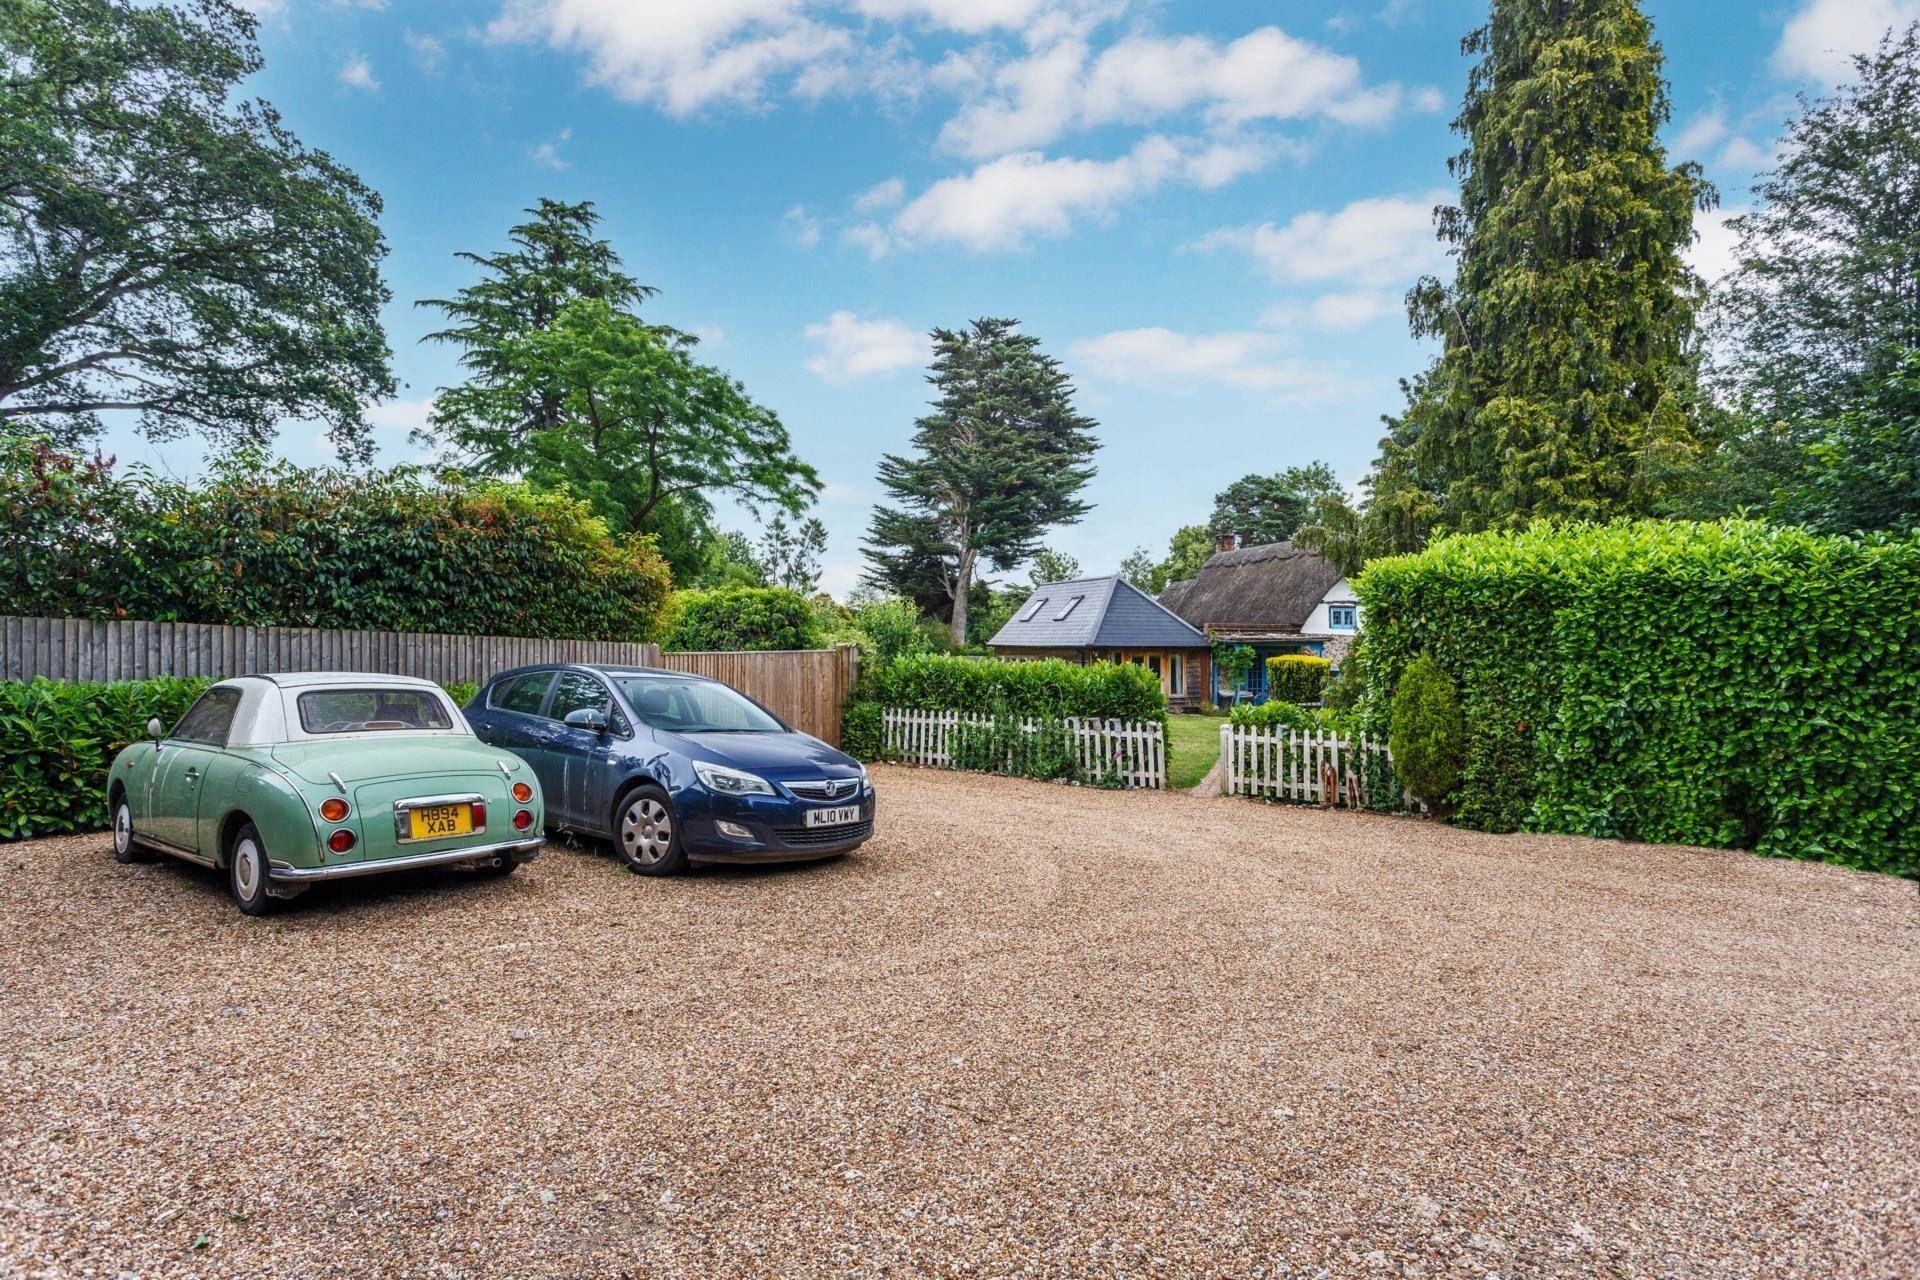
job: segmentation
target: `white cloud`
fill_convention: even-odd
[[[503,41],[543,40],[553,46],[586,54],[592,80],[628,100],[654,103],[671,114],[684,116],[716,102],[758,103],[772,77],[801,69],[851,48],[850,35],[809,18],[803,0],[703,0],[698,4],[671,0],[514,0],[487,26],[488,36]]]
[[[1424,89],[1412,95],[1397,84],[1366,87],[1358,62],[1268,25],[1225,44],[1200,36],[1132,35],[1094,54],[1086,40],[1066,39],[1005,65],[993,74],[992,90],[963,109],[943,130],[942,143],[961,154],[977,159],[1049,144],[1069,132],[1114,124],[1145,124],[1173,113],[1199,107],[1215,127],[1230,127],[1258,120],[1289,120],[1321,115],[1349,124],[1375,124],[1408,105],[1424,110],[1438,108],[1438,92]]]
[[[820,229],[818,220],[805,205],[797,205],[789,208],[782,216],[782,226],[786,234],[801,247],[810,249],[818,245],[820,238]]]
[[[1772,153],[1745,137],[1737,137],[1730,140],[1721,152],[1717,163],[1721,169],[1752,171],[1767,165],[1773,158]]]
[[[528,150],[529,158],[543,167],[558,171],[568,168],[570,163],[560,153],[560,149],[571,139],[571,128],[564,128],[554,138],[543,142]]]
[[[893,177],[876,184],[858,197],[853,204],[854,212],[862,214],[870,214],[898,206],[904,198],[905,184],[901,178]]]
[[[338,69],[337,77],[342,84],[355,89],[372,92],[378,90],[380,86],[367,59],[357,52],[348,56]]]
[[[1288,355],[1288,341],[1273,333],[1245,331],[1190,335],[1158,326],[1114,332],[1073,344],[1068,354],[1072,364],[1108,381],[1124,385],[1166,389],[1199,382],[1214,382],[1294,403],[1335,398],[1352,390],[1351,384],[1319,364]]]
[[[1677,160],[1698,160],[1713,147],[1727,137],[1729,130],[1727,115],[1724,105],[1716,103],[1714,107],[1691,120],[1673,140],[1670,149]]]
[[[1717,284],[1738,265],[1739,238],[1728,223],[1750,210],[1736,207],[1695,214],[1696,240],[1687,252],[1687,260],[1695,272],[1711,286]]]
[[[1777,74],[1835,85],[1852,77],[1851,56],[1871,51],[1891,28],[1902,27],[1920,18],[1920,0],[1805,0],[1787,23],[1771,60]]]
[[[1313,300],[1308,309],[1313,326],[1322,330],[1342,332],[1365,328],[1394,311],[1394,300],[1390,295],[1379,291],[1363,290],[1359,291],[1328,293]]]
[[[829,383],[844,384],[927,364],[931,357],[931,343],[927,335],[891,318],[862,319],[851,311],[842,310],[834,312],[825,322],[807,326],[803,336],[823,349],[807,363],[807,369]]]
[[[1298,215],[1282,227],[1271,223],[1213,231],[1194,246],[1203,249],[1233,248],[1247,253],[1261,263],[1275,279],[1297,283],[1344,281],[1375,287],[1397,282],[1440,266],[1445,256],[1432,228],[1432,208],[1450,198],[1447,192],[1437,191],[1414,197],[1378,197],[1359,200],[1334,213],[1311,211]]]
[[[419,34],[409,30],[403,34],[403,39],[412,52],[416,66],[427,75],[436,73],[444,60],[446,50],[441,41],[430,34]]]
[[[1008,155],[979,166],[969,173],[938,181],[899,210],[886,228],[870,223],[854,228],[847,236],[878,254],[892,249],[933,244],[954,245],[979,253],[1019,248],[1039,237],[1058,237],[1069,232],[1077,219],[1108,217],[1117,206],[1177,180],[1205,188],[1217,186],[1264,163],[1271,150],[1254,144],[1221,143],[1205,146],[1155,135],[1142,140],[1129,153],[1111,160],[1048,158],[1036,151]]]
[[[852,9],[864,16],[885,21],[921,21],[930,25],[970,34],[980,34],[995,28],[1022,29],[1049,11],[1060,7],[1055,0],[854,0]]]

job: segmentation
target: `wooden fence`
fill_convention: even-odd
[[[1158,723],[1069,717],[1060,721],[1071,738],[1077,764],[1089,780],[1116,776],[1124,787],[1138,789],[1164,789],[1166,785],[1166,754],[1163,728]],[[886,708],[883,712],[883,756],[892,761],[952,769],[960,731],[967,728],[986,729],[995,725],[995,718],[987,714]],[[1018,722],[1022,734],[1039,735],[1045,722],[1029,717]],[[1013,772],[1014,760],[1002,761],[1005,771]],[[1008,746],[1009,756],[1017,749]]]
[[[102,681],[173,677],[212,677],[296,671],[359,671],[425,678],[444,685],[482,682],[500,671],[520,665],[563,662],[618,666],[652,666],[714,677],[751,696],[800,729],[838,745],[842,710],[858,678],[858,652],[849,645],[833,650],[736,653],[665,653],[650,643],[358,631],[287,627],[238,627],[213,624],[32,618],[0,616],[0,680],[18,681],[41,677],[73,681]]]
[[[1323,764],[1333,767],[1337,793],[1330,799],[1333,806],[1350,803],[1356,793],[1362,808],[1399,808],[1406,803],[1392,768],[1391,753],[1385,744],[1374,739],[1278,726],[1246,727],[1227,724],[1221,726],[1221,753],[1225,766],[1225,793],[1304,803],[1323,803]]]

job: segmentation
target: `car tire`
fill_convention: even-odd
[[[136,839],[133,829],[130,803],[123,794],[116,797],[113,807],[113,850],[116,862],[123,864],[131,864],[150,860],[150,853]]]
[[[267,856],[256,828],[249,822],[241,826],[234,836],[227,858],[229,892],[242,913],[252,916],[264,915],[273,911],[277,901],[268,892],[269,877]]]
[[[683,872],[688,864],[677,815],[666,792],[656,785],[645,784],[627,793],[619,802],[612,827],[614,848],[628,868],[636,874],[651,876],[666,876]]]

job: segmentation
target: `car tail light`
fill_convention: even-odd
[[[478,831],[484,828],[486,823],[486,807],[483,801],[472,801],[471,806],[471,819],[473,830]]]
[[[323,801],[320,807],[320,813],[323,819],[329,822],[336,823],[343,821],[349,816],[350,808],[346,800],[338,797],[330,797]]]
[[[516,812],[513,818],[513,824],[516,829],[524,831],[531,827],[533,820],[532,812],[523,809]]]
[[[341,828],[333,831],[329,836],[327,842],[328,848],[335,853],[342,854],[351,850],[356,845],[356,835],[349,829]]]
[[[529,803],[533,796],[533,789],[525,782],[515,782],[512,787],[512,796],[517,803],[524,804]]]

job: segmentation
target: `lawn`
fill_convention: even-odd
[[[1212,768],[1220,755],[1219,731],[1226,717],[1210,715],[1174,715],[1169,718],[1170,742],[1169,775],[1169,789],[1189,789],[1198,784]]]

